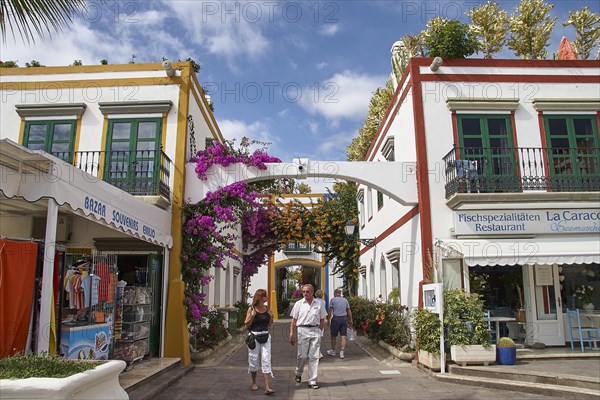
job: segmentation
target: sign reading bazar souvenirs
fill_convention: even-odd
[[[537,210],[469,210],[455,212],[455,235],[496,235],[509,234],[513,235],[526,234],[550,234],[595,233],[600,232],[600,209],[555,209]]]

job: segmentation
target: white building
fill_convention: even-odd
[[[63,277],[70,266],[78,274],[101,274],[96,267],[105,260],[116,278],[100,279],[100,287],[110,283],[112,291],[117,279],[127,282],[128,286],[151,287],[151,296],[143,299],[147,306],[138,309],[150,311],[137,326],[138,320],[127,322],[126,314],[131,310],[124,306],[122,329],[111,326],[110,339],[124,335],[114,343],[115,349],[132,344],[135,356],[147,354],[180,357],[187,364],[190,360],[184,307],[180,257],[182,224],[181,207],[187,196],[185,173],[186,165],[194,149],[204,149],[207,139],[224,141],[191,63],[177,61],[168,72],[161,63],[142,64],[0,69],[1,120],[0,141],[0,164],[2,175],[0,194],[0,236],[12,246],[21,243],[38,243],[41,253],[30,262],[43,264],[41,303],[31,305],[31,288],[22,298],[30,304],[23,312],[33,311],[34,328],[27,343],[40,352],[56,348],[61,352],[61,337],[51,338],[47,327],[62,319],[58,334],[64,339],[80,328],[72,319],[91,318],[109,323],[117,320],[114,297],[94,299],[80,307],[63,307],[62,302],[53,310],[53,299],[64,297],[62,288],[53,295],[52,281]],[[211,283],[206,305],[232,306],[240,297],[239,278],[235,277],[236,263],[232,260],[217,285]],[[75,263],[81,259],[91,261],[84,268]],[[12,260],[6,271],[16,271],[16,261]],[[93,312],[84,316],[80,308]],[[85,357],[92,358],[95,354],[86,352]]]
[[[421,304],[420,286],[428,275],[443,282],[446,289],[457,287],[471,288],[470,277],[484,278],[486,306],[498,315],[511,315],[519,305],[516,286],[522,288],[527,323],[513,324],[511,335],[525,335],[528,342],[542,342],[548,345],[562,345],[565,341],[565,308],[575,306],[574,289],[583,283],[595,287],[593,304],[600,309],[600,61],[542,61],[470,59],[444,60],[439,69],[431,68],[432,58],[413,58],[395,90],[395,94],[367,156],[367,162],[412,161],[417,163],[418,206],[402,206],[363,184],[358,188],[361,238],[375,238],[375,246],[361,249],[361,271],[359,294],[372,299],[382,294],[385,299],[393,287],[399,287],[401,303],[413,308]]]

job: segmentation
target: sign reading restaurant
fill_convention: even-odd
[[[456,235],[495,235],[510,234],[514,235],[523,234],[556,234],[589,233],[600,232],[600,209],[565,209],[529,210],[474,210],[456,211],[454,215]]]

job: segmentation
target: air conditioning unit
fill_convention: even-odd
[[[72,221],[71,217],[58,215],[58,219],[57,224],[56,241],[62,242],[66,242],[70,240],[71,234],[72,225]],[[32,224],[31,237],[34,239],[44,240],[46,232],[46,218],[42,217],[33,217]]]

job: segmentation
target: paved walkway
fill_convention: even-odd
[[[337,399],[344,400],[429,399],[433,400],[450,399],[487,399],[508,398],[512,400],[523,399],[546,399],[546,396],[461,385],[437,381],[427,373],[421,371],[409,363],[377,357],[377,345],[368,353],[354,342],[349,342],[346,351],[346,359],[326,355],[329,344],[329,335],[325,336],[321,346],[324,357],[321,361],[319,369],[319,390],[308,389],[306,381],[306,367],[301,384],[294,382],[294,368],[296,356],[296,347],[289,344],[287,340],[289,333],[289,319],[275,322],[273,329],[273,352],[272,361],[275,378],[272,387],[276,392],[273,397],[284,399]],[[187,399],[238,399],[265,398],[262,377],[258,378],[260,389],[257,393],[250,390],[251,378],[247,371],[247,350],[242,341],[243,335],[239,335],[222,350],[215,353],[215,357],[201,364],[197,364],[195,369],[156,398],[160,400]],[[367,350],[370,342],[361,340]]]

